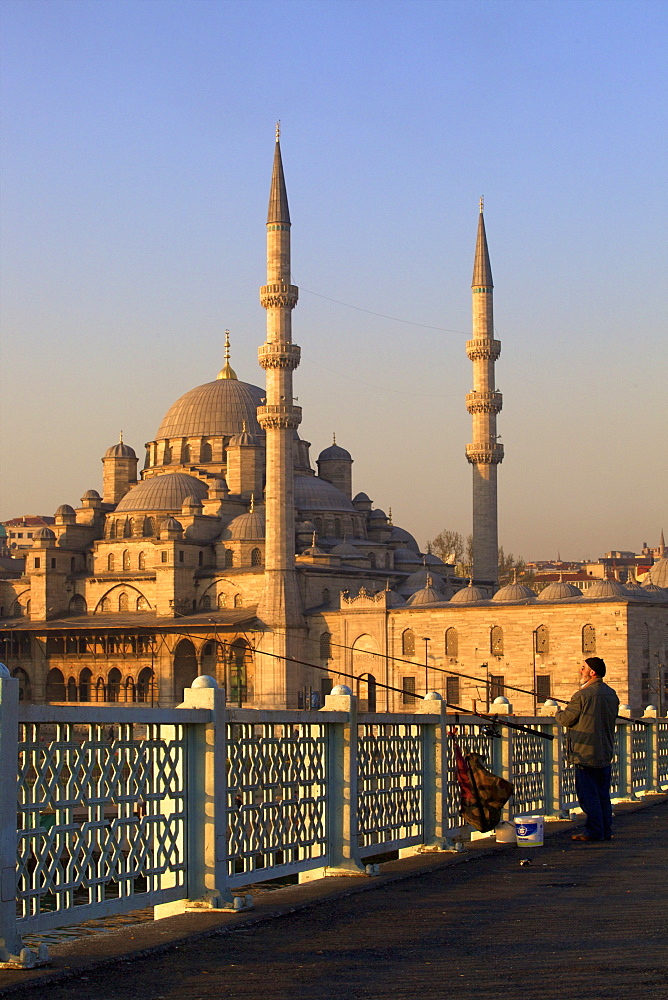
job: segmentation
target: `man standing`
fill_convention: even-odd
[[[564,709],[555,714],[556,722],[568,730],[568,759],[575,767],[575,785],[579,804],[586,815],[585,832],[573,834],[573,840],[586,842],[612,839],[612,810],[610,798],[611,765],[614,749],[615,723],[619,706],[619,700],[614,690],[602,681],[607,669],[604,661],[597,656],[586,659],[580,670],[581,686]]]

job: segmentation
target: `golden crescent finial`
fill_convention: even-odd
[[[254,494],[255,493],[251,494],[250,505],[250,513],[254,513]]]
[[[484,196],[481,196],[480,199],[480,213],[482,214],[484,210]]]
[[[119,443],[123,444],[123,433],[121,429],[119,439]]]
[[[277,120],[276,125],[276,139],[277,143],[280,139],[281,129],[281,124],[280,120]]]

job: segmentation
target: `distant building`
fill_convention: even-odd
[[[8,546],[11,551],[31,548],[35,531],[43,527],[48,527],[54,524],[54,516],[23,515],[0,523],[6,529]]]

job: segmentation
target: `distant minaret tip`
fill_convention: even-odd
[[[484,195],[480,196],[479,208],[480,214],[483,214],[484,210]]]
[[[281,127],[281,121],[277,119],[276,126],[276,141],[278,142],[280,141]]]

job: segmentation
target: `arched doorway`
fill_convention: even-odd
[[[112,668],[108,674],[107,699],[110,702],[118,702],[120,699],[120,693],[122,676],[120,670],[117,668]]]
[[[156,701],[156,695],[154,681],[154,672],[150,667],[144,667],[139,674],[137,684],[137,701],[152,704]]]
[[[56,668],[51,668],[48,673],[46,683],[46,698],[47,702],[62,702],[66,700],[66,693],[64,677],[62,672]]]
[[[183,693],[186,688],[191,686],[198,674],[198,668],[196,652],[193,643],[188,639],[182,639],[176,647],[174,654],[173,676],[174,690],[174,695],[177,704],[183,701]]]
[[[253,691],[254,669],[252,655],[249,645],[244,639],[236,639],[230,647],[230,657],[228,669],[228,679],[227,690],[229,703],[240,706],[253,700]]]
[[[352,671],[356,678],[356,692],[358,699],[359,712],[373,712],[377,711],[376,686],[376,672],[381,661],[376,640],[367,633],[358,637],[353,644],[353,667]]]
[[[91,702],[91,691],[92,671],[86,667],[81,670],[79,677],[79,700],[82,702]]]

